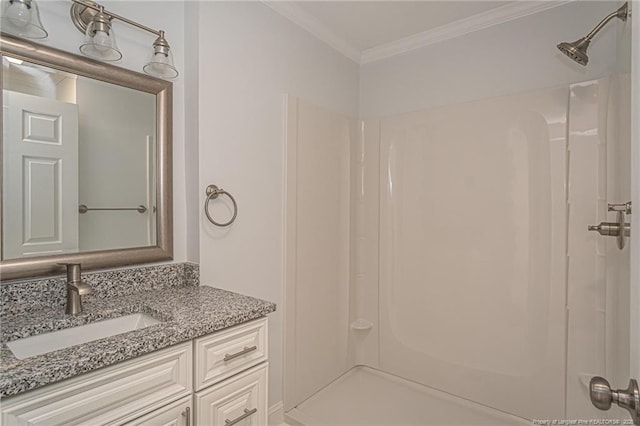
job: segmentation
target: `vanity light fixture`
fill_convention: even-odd
[[[168,43],[164,37],[164,31],[159,31],[159,36],[153,43],[151,55],[149,60],[143,68],[144,72],[151,75],[166,79],[173,79],[178,76],[178,72],[174,65],[173,56]]]
[[[93,58],[106,61],[114,61],[122,58],[122,54],[118,49],[113,31],[112,21],[116,19],[156,35],[157,37],[153,44],[149,61],[144,65],[143,70],[146,74],[165,79],[175,79],[179,74],[174,65],[173,56],[169,44],[165,38],[163,30],[156,30],[106,10],[103,6],[88,0],[72,0],[73,4],[71,8],[71,19],[79,30],[85,34],[85,42],[79,47],[82,53]]]
[[[38,6],[35,0],[2,0],[2,6],[1,10],[2,14],[0,18],[0,28],[7,33],[26,38],[37,39],[45,39],[48,35],[40,19]]]
[[[94,15],[86,26],[85,37],[85,41],[79,48],[82,53],[95,59],[107,61],[116,61],[122,59],[122,54],[118,49],[113,28],[111,24],[111,18],[104,13],[104,7],[100,6],[100,11]]]

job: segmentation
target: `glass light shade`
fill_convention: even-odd
[[[2,4],[0,22],[0,28],[6,32],[21,37],[35,39],[42,39],[47,38],[48,34],[41,22],[39,12],[38,6],[35,0],[3,0]]]
[[[92,58],[104,61],[116,61],[122,59],[122,54],[119,50],[116,42],[115,33],[107,18],[98,14],[88,23],[85,35],[85,41],[79,48],[82,53]]]
[[[154,44],[150,59],[143,69],[146,74],[164,79],[175,79],[179,74],[174,65],[173,56],[168,44],[160,44],[154,43]]]

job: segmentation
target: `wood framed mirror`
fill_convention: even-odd
[[[2,33],[0,37],[0,53],[3,64],[1,76],[3,113],[0,123],[2,130],[2,182],[0,196],[2,225],[0,279],[4,280],[60,274],[65,270],[59,263],[81,263],[84,270],[146,263],[173,259],[172,193],[172,84],[166,81]]]

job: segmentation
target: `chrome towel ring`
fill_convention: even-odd
[[[212,184],[206,187],[206,193],[207,197],[205,201],[204,208],[205,213],[209,221],[213,224],[217,226],[224,227],[228,226],[234,222],[236,218],[238,210],[236,201],[232,195],[226,191]],[[233,204],[233,209],[234,209],[232,218],[227,222],[223,223],[219,223],[214,220],[210,214],[208,209],[209,201],[215,199],[221,194],[227,195]]]

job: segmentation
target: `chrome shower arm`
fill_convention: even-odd
[[[594,29],[585,36],[585,39],[590,40],[611,20],[616,17],[622,20],[622,21],[626,21],[628,14],[628,3],[624,3],[617,11],[613,12],[606,17],[599,23],[598,23]]]
[[[628,14],[628,2],[625,2],[619,9],[605,17],[601,22],[597,24],[595,28],[585,36],[573,42],[562,42],[557,45],[558,49],[567,56],[576,62],[581,65],[586,66],[589,60],[587,52],[591,39],[611,20],[616,17],[624,21],[626,21]]]

